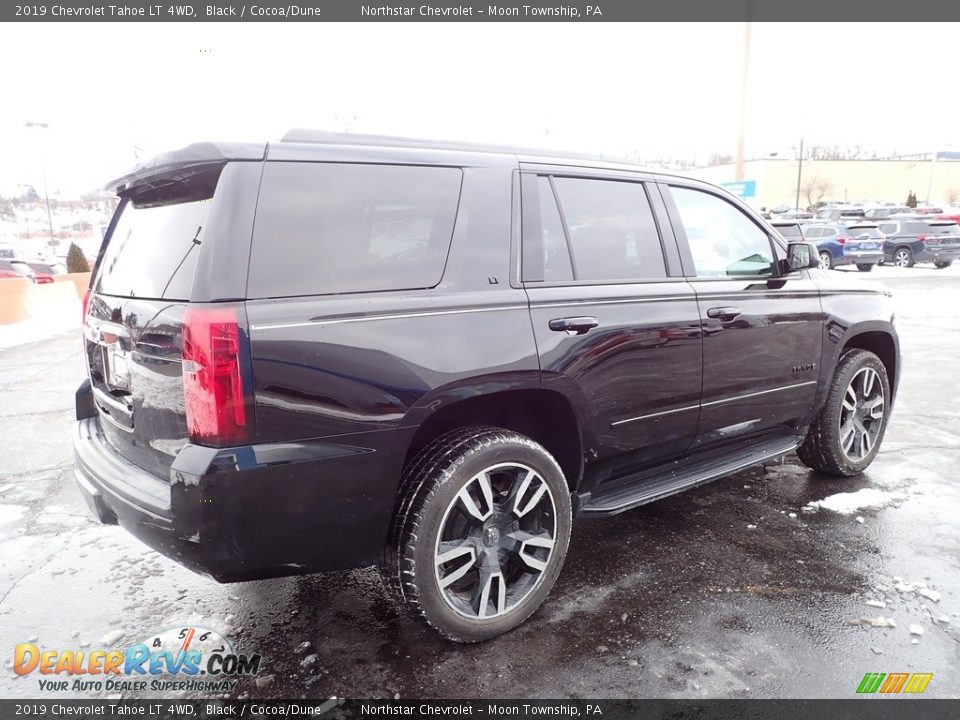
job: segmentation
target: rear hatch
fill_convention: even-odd
[[[203,379],[204,359],[184,355],[184,336],[196,356],[216,344],[234,354],[233,371],[225,382],[236,381],[243,321],[242,305],[222,304],[190,305],[194,279],[206,239],[212,237],[211,219],[224,163],[208,163],[156,172],[141,181],[135,178],[121,190],[122,199],[98,257],[84,320],[84,342],[94,402],[105,439],[120,455],[157,476],[168,477],[173,458],[191,438],[203,440],[205,415],[218,410],[202,406],[219,389],[208,384],[189,418],[184,383],[187,378],[187,395],[197,396],[197,378]],[[228,327],[215,339],[211,318]]]
[[[928,226],[929,233],[924,239],[925,245],[943,248],[960,248],[960,226],[956,222],[948,221],[942,221],[940,222],[930,222]]]
[[[843,244],[844,254],[852,254],[875,253],[879,252],[883,249],[884,235],[876,225],[851,225],[847,227],[848,240]]]

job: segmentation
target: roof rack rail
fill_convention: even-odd
[[[481,152],[501,154],[596,160],[607,162],[630,162],[623,157],[610,157],[545,149],[456,141],[436,140],[398,136],[336,132],[301,128],[290,129],[281,139],[282,142],[377,146],[445,150],[455,150],[467,152]]]

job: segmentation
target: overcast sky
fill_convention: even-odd
[[[736,141],[744,28],[742,23],[687,24],[407,23],[299,24],[8,24],[0,30],[0,50],[4,79],[0,109],[0,194],[18,182],[39,184],[44,156],[51,191],[74,193],[99,186],[134,164],[134,146],[149,154],[200,140],[276,140],[291,126],[504,143],[643,157],[733,154]],[[960,107],[956,78],[957,30],[952,24],[754,24],[748,90],[747,155],[790,154],[803,134],[807,143],[860,145],[883,152],[941,150],[954,142]],[[46,122],[50,130],[26,129],[25,122]]]

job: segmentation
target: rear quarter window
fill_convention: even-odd
[[[439,283],[445,267],[459,202],[462,174],[460,168],[322,163],[270,162],[265,167],[258,204],[250,263],[248,296],[252,298],[284,297],[431,288]]]

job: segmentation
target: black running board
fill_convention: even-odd
[[[592,494],[578,513],[587,516],[600,516],[613,515],[649,503],[736,472],[770,459],[790,453],[799,445],[801,438],[778,438],[750,445],[742,450],[719,459],[713,458],[693,461],[681,468],[672,463],[670,469],[659,472],[638,474],[634,483],[628,478],[615,489]]]

